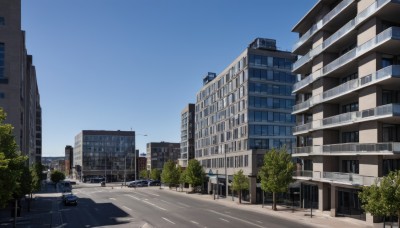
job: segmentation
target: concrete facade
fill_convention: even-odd
[[[400,26],[400,19],[397,14],[400,10],[400,2],[387,0],[321,0],[294,26],[293,32],[299,33],[299,39],[293,47],[293,53],[301,56],[293,66],[293,73],[300,74],[302,78],[293,86],[293,91],[296,95],[296,104],[293,108],[293,114],[296,114],[296,126],[293,131],[297,139],[297,146],[293,151],[293,157],[299,158],[301,162],[296,173],[295,178],[302,182],[300,190],[313,189],[310,195],[318,195],[312,200],[302,191],[301,206],[308,207],[310,199],[313,207],[322,211],[330,211],[332,216],[347,216],[372,222],[377,220],[363,211],[358,196],[361,186],[371,185],[378,178],[400,168]]]
[[[41,125],[41,111],[39,91],[37,83],[36,72],[32,56],[27,54],[25,43],[25,32],[21,30],[21,0],[12,1],[6,0],[0,0],[0,106],[7,114],[6,123],[12,124],[14,128],[13,132],[20,151],[29,158],[29,166],[41,161],[41,146],[42,142]]]
[[[151,171],[153,169],[157,169],[162,170],[165,162],[169,161],[170,160],[178,164],[178,158],[179,160],[181,154],[180,151],[180,143],[165,142],[163,141],[161,142],[153,142],[147,143],[146,149],[147,149],[146,157],[147,161],[147,170]]]

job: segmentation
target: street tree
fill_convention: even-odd
[[[190,161],[189,159],[188,165],[186,171],[186,180],[192,187],[194,190],[197,186],[201,186],[203,184],[205,177],[205,173],[201,165],[198,160],[192,159]]]
[[[17,144],[15,140],[14,136],[12,132],[13,128],[11,124],[5,124],[4,122],[6,118],[6,114],[1,107],[0,110],[0,190],[0,208],[4,207],[8,201],[16,197],[19,190],[20,183],[19,183],[25,163],[27,158],[25,156],[21,156],[19,151],[17,149]]]
[[[287,153],[286,147],[282,147],[282,148],[278,150],[274,148],[267,152],[264,156],[264,161],[263,165],[259,171],[258,175],[261,180],[261,189],[264,191],[273,193],[273,204],[272,209],[277,211],[276,204],[276,194],[279,193],[287,192],[289,184],[293,182],[292,176],[295,169],[295,166],[291,159],[291,155]]]
[[[150,178],[153,180],[160,180],[161,176],[161,170],[154,168],[153,168],[150,173]]]
[[[164,183],[168,183],[169,188],[171,188],[173,186],[177,186],[175,185],[179,184],[179,173],[178,169],[173,161],[169,160],[164,165],[163,170],[161,174],[161,181]]]
[[[239,198],[239,202],[241,205],[242,195],[242,191],[244,190],[248,190],[249,188],[249,178],[243,174],[243,170],[241,169],[236,173],[234,173],[233,178],[232,184],[232,188],[233,190],[238,192]]]
[[[145,169],[144,169],[139,172],[139,177],[144,179],[148,179],[149,178],[149,174],[147,170]]]
[[[387,176],[383,177],[380,181],[376,181],[374,185],[363,187],[361,192],[359,193],[359,197],[362,203],[362,208],[366,211],[370,213],[375,216],[398,216],[398,224],[400,224],[400,170],[394,172],[390,172]]]
[[[51,181],[55,183],[56,184],[61,181],[65,179],[65,174],[63,172],[56,170],[55,170],[51,172],[51,176],[50,177]]]
[[[187,170],[185,169],[186,170],[181,170],[179,182],[181,186],[181,189],[183,189],[183,188],[187,182]]]

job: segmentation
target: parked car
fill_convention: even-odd
[[[148,181],[146,180],[138,180],[130,182],[126,185],[129,187],[147,187],[148,185]]]
[[[65,196],[63,202],[64,200],[64,204],[65,206],[70,205],[75,205],[76,207],[77,203],[77,198],[78,200],[77,196],[73,195],[74,194],[70,194]]]
[[[148,186],[160,186],[161,182],[158,180],[153,180],[148,182]]]

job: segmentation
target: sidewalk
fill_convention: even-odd
[[[378,223],[373,226],[370,226],[364,221],[346,217],[331,217],[328,212],[322,212],[318,210],[313,210],[312,213],[313,215],[311,219],[311,211],[308,209],[300,209],[298,208],[293,211],[292,212],[292,208],[288,208],[280,206],[277,206],[279,210],[275,211],[271,210],[271,205],[264,206],[264,209],[261,204],[251,204],[247,202],[242,201],[242,204],[239,204],[238,198],[234,198],[233,202],[231,197],[225,198],[214,199],[213,195],[201,194],[193,193],[195,194],[186,194],[186,192],[178,192],[174,189],[168,189],[167,187],[163,187],[161,191],[168,191],[174,194],[179,194],[194,198],[213,202],[230,207],[238,208],[251,211],[257,212],[262,214],[266,214],[290,220],[310,226],[315,227],[338,228],[345,228],[350,227],[354,228],[369,227],[382,227],[382,223]]]
[[[39,193],[33,194],[33,198],[30,207],[30,211],[28,211],[28,201],[22,200],[21,216],[17,218],[17,227],[28,227],[32,228],[41,227],[53,227],[58,226],[62,224],[61,217],[59,210],[59,200],[61,195],[53,185],[47,184],[43,190]],[[0,227],[13,227],[14,223],[14,219],[11,215],[11,210],[10,206],[0,210]]]

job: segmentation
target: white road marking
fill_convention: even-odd
[[[151,193],[146,193],[152,195],[159,197],[160,195],[155,194]]]
[[[262,222],[257,220],[256,222],[260,223],[261,225],[262,223]]]
[[[233,219],[249,224],[257,227],[264,228],[264,227],[259,225],[246,220],[240,219],[232,216],[217,212],[218,211],[211,210],[207,210],[214,213],[220,215]]]
[[[126,206],[121,206],[128,210],[132,211],[132,209]]]
[[[138,198],[127,194],[124,194],[127,196],[135,199],[140,201],[142,200]]]
[[[147,201],[141,201],[143,202],[158,208],[162,210],[166,210],[166,209],[158,206],[154,204]]]
[[[221,220],[226,222],[230,222],[227,220],[222,218],[218,218]]]
[[[170,222],[171,224],[175,224],[175,223],[171,221],[166,218],[162,217],[164,220]]]
[[[191,207],[189,205],[179,202],[177,203],[186,207]]]
[[[199,223],[195,221],[191,220],[190,222],[191,222],[198,225]]]
[[[108,198],[111,200],[117,200],[114,198]]]

